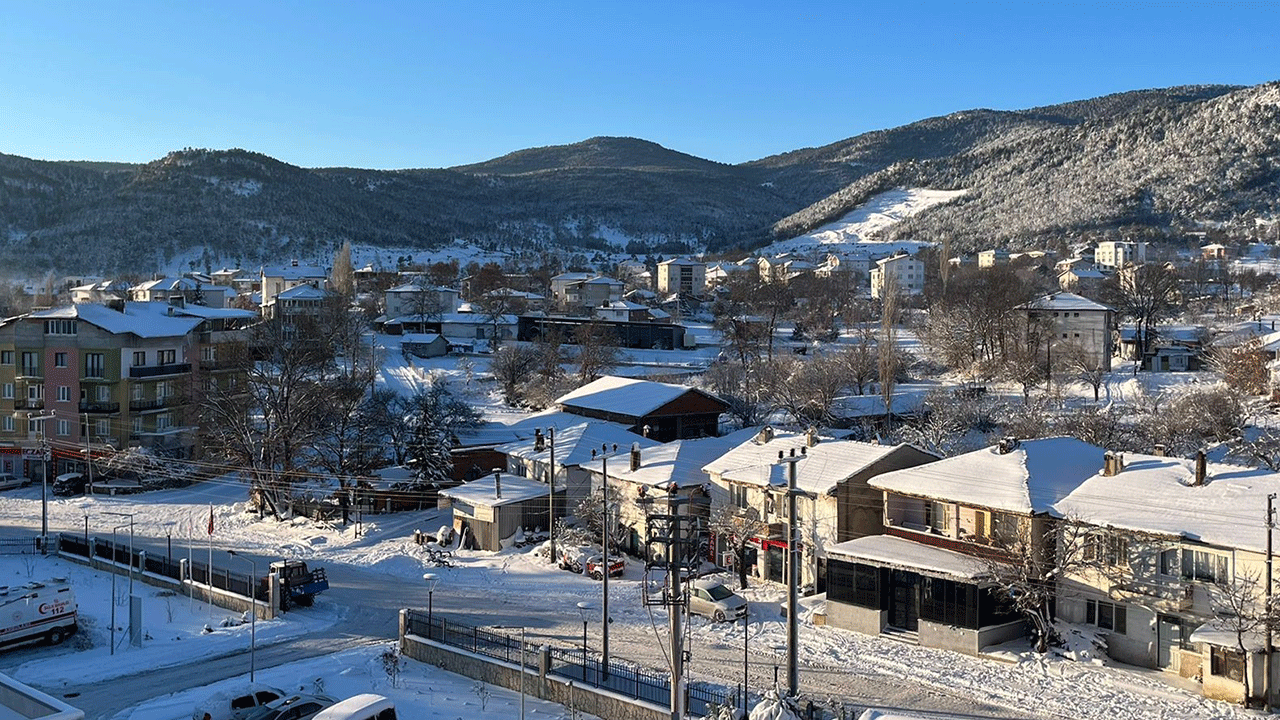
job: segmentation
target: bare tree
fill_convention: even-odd
[[[615,334],[610,327],[597,321],[592,321],[576,328],[574,335],[577,347],[576,362],[578,366],[577,377],[579,384],[586,384],[600,378],[617,365],[621,358]]]
[[[858,395],[862,395],[878,376],[878,366],[879,352],[875,326],[864,324],[857,329],[857,341],[838,350],[835,356],[840,363],[849,385]]]
[[[1210,605],[1217,617],[1216,622],[1234,637],[1239,658],[1239,679],[1243,684],[1243,705],[1248,708],[1251,703],[1250,673],[1248,660],[1250,649],[1257,640],[1255,636],[1269,626],[1276,627],[1275,619],[1269,611],[1262,591],[1259,572],[1237,572],[1230,580],[1224,579],[1211,586],[1209,593]]]
[[[993,585],[993,593],[1031,623],[1037,652],[1044,653],[1056,638],[1052,615],[1059,578],[1098,568],[1099,564],[1094,558],[1089,558],[1086,549],[1097,530],[1074,520],[1034,517],[1019,519],[1016,529],[1010,529],[1001,537],[997,529],[996,546],[984,562],[986,572]]]
[[[1120,315],[1133,321],[1137,328],[1138,354],[1140,359],[1150,351],[1155,324],[1172,314],[1178,307],[1180,296],[1177,274],[1163,265],[1139,265],[1122,268],[1104,289],[1104,296]]]
[[[1245,395],[1258,396],[1268,394],[1270,375],[1267,365],[1270,355],[1263,349],[1261,338],[1254,337],[1240,343],[1214,347],[1209,354],[1209,364],[1211,368],[1222,374],[1224,381],[1228,387]]]
[[[834,404],[846,385],[842,364],[838,358],[827,356],[818,356],[807,360],[794,357],[781,357],[759,364],[760,379],[774,406],[786,410],[801,424],[830,424],[834,419],[832,412]]]
[[[881,396],[885,406],[887,418],[892,419],[892,402],[898,374],[901,368],[901,358],[897,346],[897,325],[900,306],[900,296],[897,275],[893,273],[886,273],[881,293],[882,303],[880,325],[880,335],[878,343],[878,370]]]
[[[510,344],[502,347],[492,354],[490,365],[490,372],[502,388],[505,402],[510,405],[520,404],[519,388],[539,365],[541,357],[537,349],[528,345]]]
[[[1071,344],[1064,351],[1060,349],[1055,366],[1062,368],[1070,378],[1092,388],[1095,402],[1099,402],[1100,390],[1106,381],[1108,373],[1099,354],[1090,352],[1078,344]]]
[[[755,507],[745,507],[741,508],[726,504],[714,506],[709,519],[709,528],[722,543],[727,550],[733,553],[741,589],[748,587],[747,570],[747,553],[753,546],[752,541],[768,532],[768,525]]]
[[[746,368],[735,362],[716,362],[700,376],[707,389],[728,404],[728,413],[744,427],[759,424],[763,419],[767,411],[761,384],[755,379],[754,364]]]

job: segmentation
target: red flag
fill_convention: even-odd
[[[214,518],[213,507],[211,503],[210,509],[210,513],[207,532],[211,537],[214,531]]]

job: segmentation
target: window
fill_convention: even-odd
[[[160,400],[173,396],[175,393],[173,381],[163,381],[156,384],[156,397]]]
[[[43,399],[43,385],[27,385],[27,399],[32,401]]]
[[[1127,627],[1127,614],[1125,605],[1091,599],[1086,601],[1086,624],[1095,625],[1100,629],[1113,631],[1119,634],[1125,634]]]
[[[70,402],[70,386],[57,386],[57,402]]]
[[[156,430],[161,431],[166,430],[172,427],[172,416],[166,412],[165,414],[161,414],[156,417]]]
[[[747,507],[747,487],[735,484],[730,484],[729,488],[730,498],[730,504],[734,507],[739,508],[743,508]]]
[[[48,335],[72,335],[76,334],[76,321],[68,319],[60,319],[58,320],[46,320],[44,323],[44,332]]]
[[[106,437],[110,431],[110,421],[106,419],[99,419],[95,421],[95,434],[100,437]]]
[[[1181,566],[1183,578],[1210,582],[1228,581],[1227,557],[1199,550],[1183,549]]]
[[[62,436],[66,436],[70,435],[70,420],[57,420],[57,435]]]
[[[132,385],[131,394],[131,399],[135,401],[143,400],[145,396],[144,387],[139,384]]]
[[[21,374],[34,376],[39,375],[39,364],[38,353],[34,352],[28,352],[24,351],[21,356],[22,364]]]
[[[104,357],[102,353],[87,353],[85,357],[85,377],[94,378],[104,378]]]
[[[217,356],[216,350],[217,350],[216,346],[205,346],[201,348],[201,360],[204,362],[216,362]]]
[[[110,402],[110,387],[106,385],[99,385],[96,392],[97,401],[102,402]]]
[[[1084,560],[1101,562],[1108,566],[1128,566],[1128,550],[1127,539],[1118,535],[1102,533],[1090,534],[1085,540],[1082,552]]]
[[[925,503],[925,525],[934,532],[939,533],[944,533],[950,528],[951,514],[948,504],[935,501]]]
[[[27,425],[29,434],[43,434],[43,419],[28,418]]]
[[[1244,656],[1237,651],[1211,645],[1210,651],[1211,657],[1211,666],[1210,671],[1212,675],[1225,677],[1233,681],[1242,682],[1244,671]]]
[[[157,363],[161,365],[176,364],[176,350],[161,350],[157,352]]]
[[[8,432],[14,432],[14,420],[13,416],[7,415],[3,417],[2,425],[3,431]]]
[[[54,355],[55,363],[55,367],[62,368],[68,367],[67,360],[67,352],[56,352]]]
[[[136,416],[131,419],[132,429],[132,433],[141,433],[143,430],[143,418],[140,416]]]
[[[3,399],[10,399],[14,398],[14,383],[3,383]]]
[[[146,351],[135,351],[133,354],[132,366],[146,366]]]
[[[14,350],[4,350],[0,352],[0,365],[14,365]]]

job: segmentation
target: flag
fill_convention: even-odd
[[[214,529],[214,518],[213,505],[211,504],[210,508],[210,512],[208,526],[207,531],[208,535],[212,536]]]

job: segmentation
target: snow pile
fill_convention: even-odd
[[[772,689],[765,692],[762,700],[750,711],[749,720],[800,720],[801,716],[793,700],[782,696],[777,689]]]

